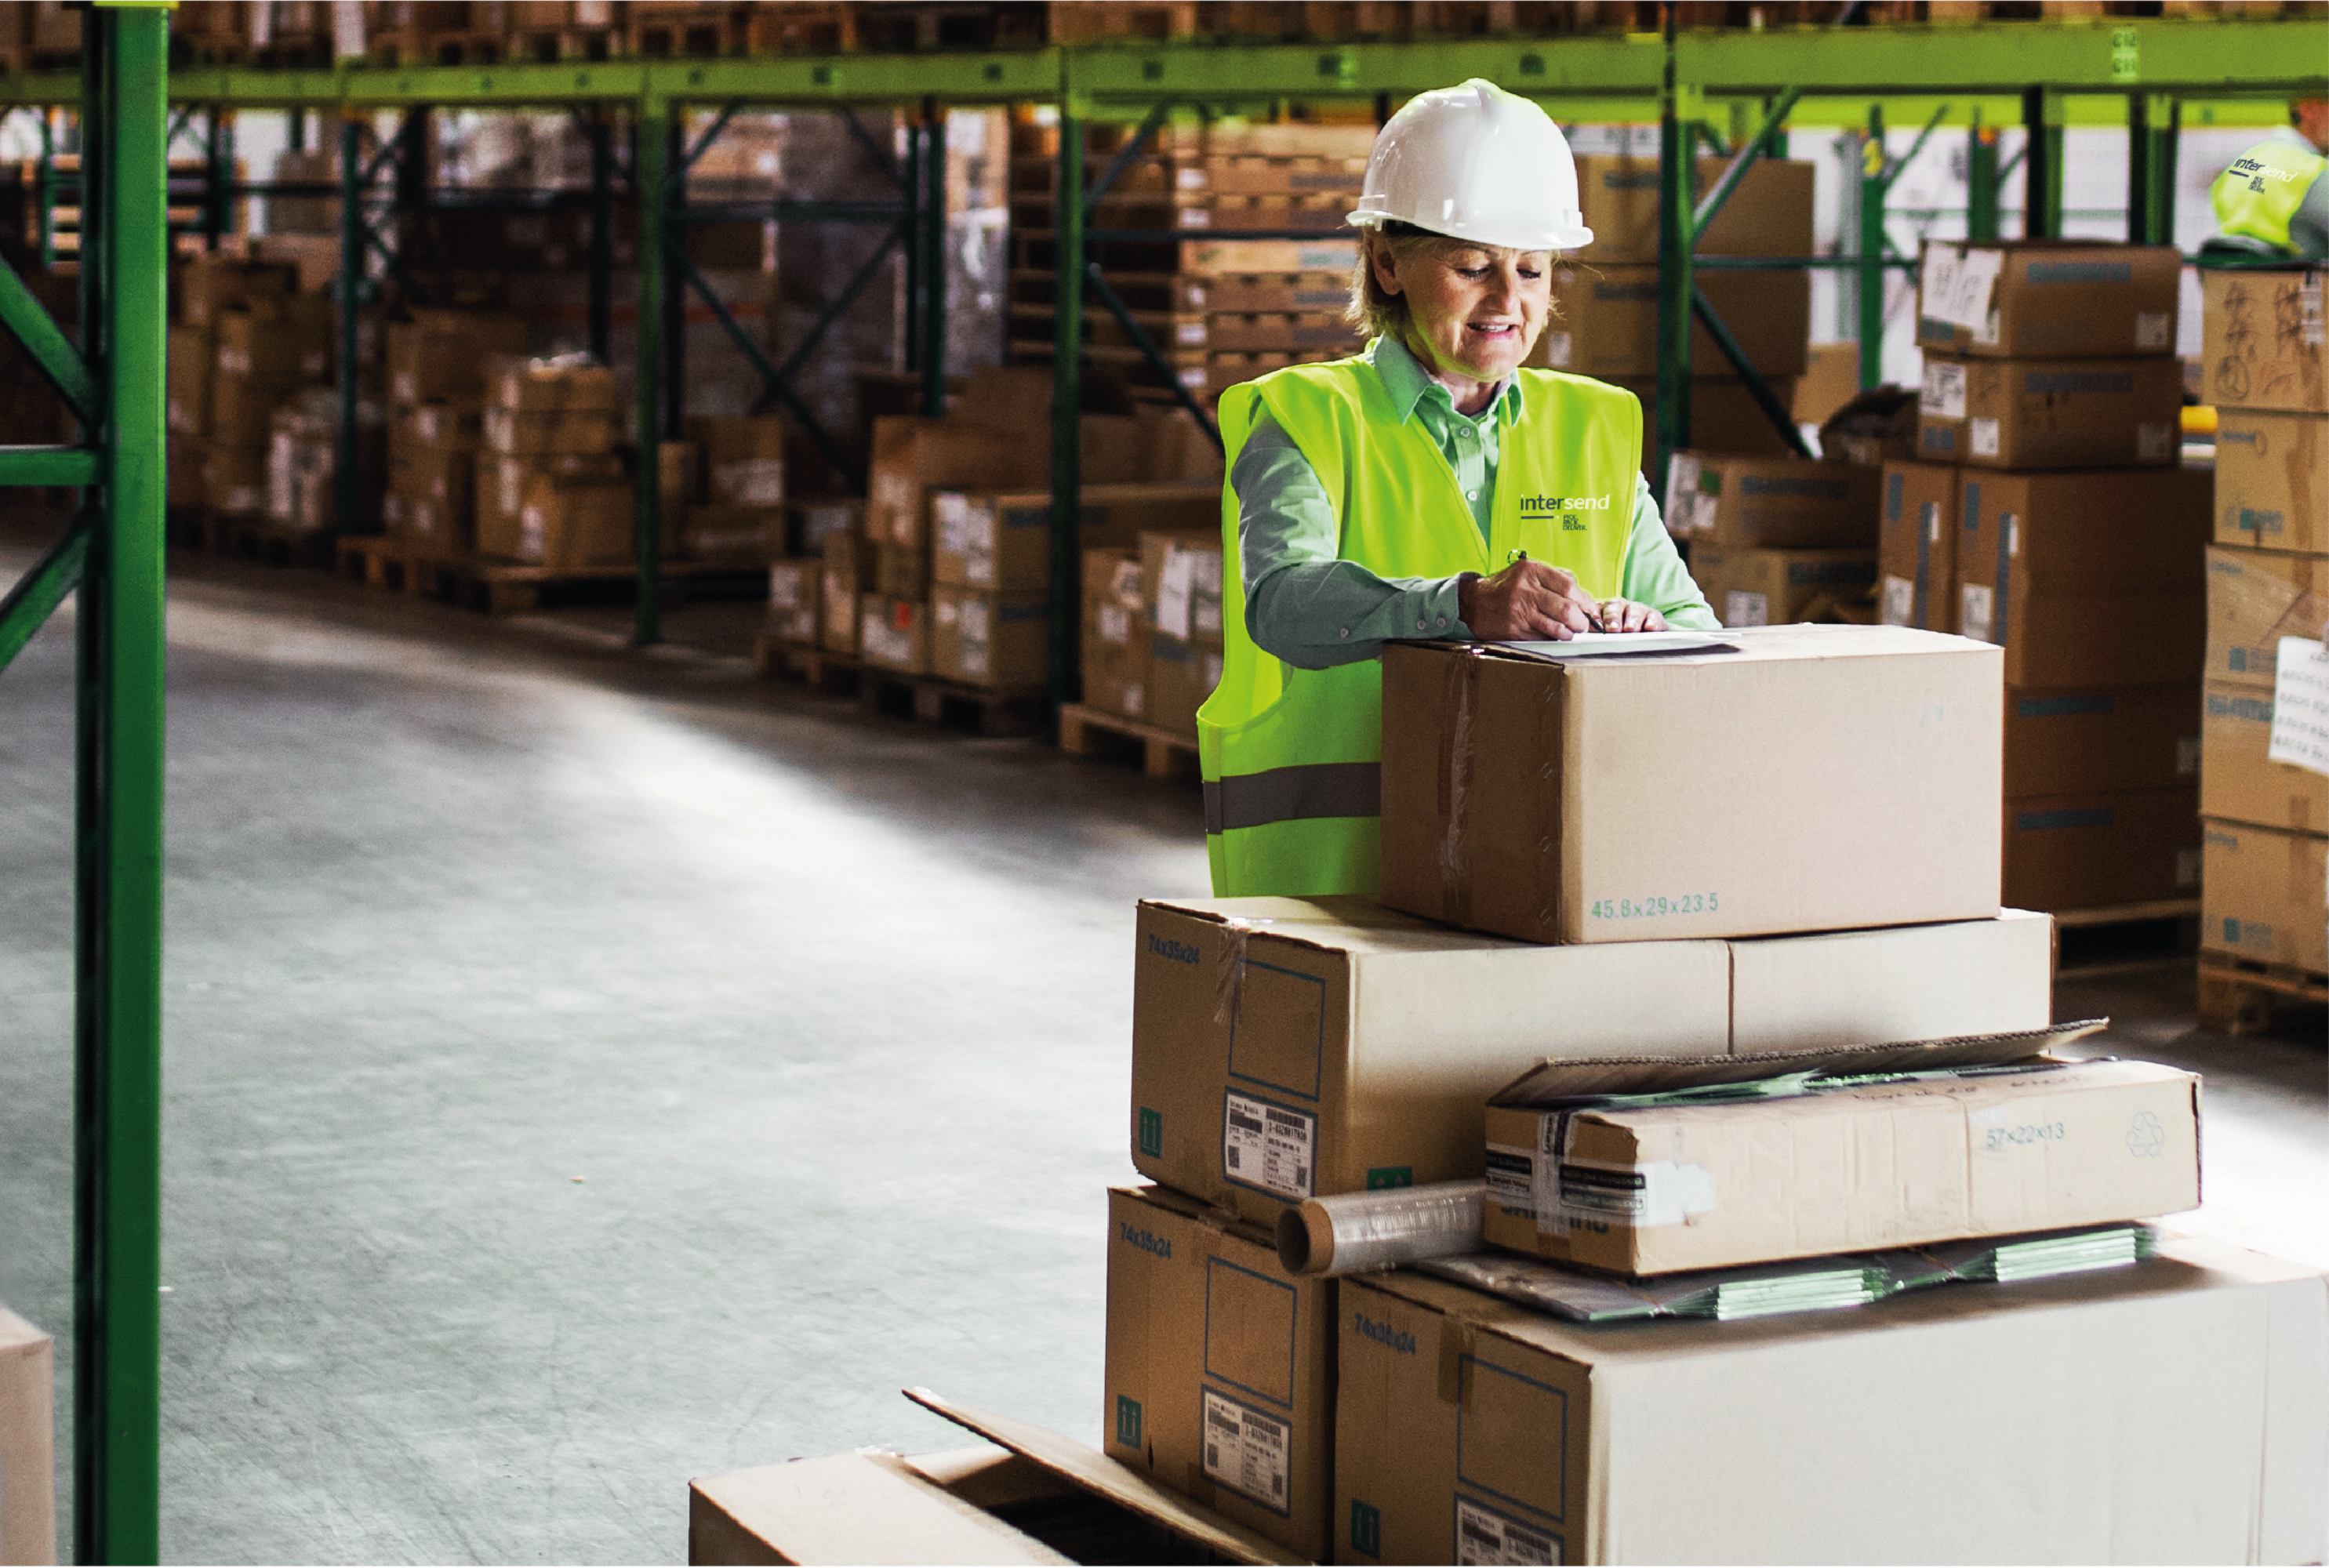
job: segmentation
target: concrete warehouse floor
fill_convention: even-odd
[[[895,1394],[911,1382],[1098,1440],[1106,1184],[1124,1179],[1132,901],[1205,886],[1196,792],[1028,744],[941,735],[751,676],[732,653],[624,652],[607,612],[500,623],[323,578],[193,559],[176,563],[171,621],[164,1554],[178,1561],[655,1562],[683,1557],[689,1476],[876,1442],[929,1449],[957,1436]],[[61,621],[0,677],[0,1298],[52,1330],[70,1328],[71,634]],[[2329,1265],[2322,1016],[2293,1014],[2284,1034],[2230,1042],[2192,1032],[2188,965],[2170,962],[2063,983],[2061,1014],[2120,1016],[2111,1046],[2208,1072],[2208,1207],[2190,1224]],[[674,632],[732,650],[753,611],[734,606],[680,612]],[[33,559],[23,542],[0,549],[0,577]]]

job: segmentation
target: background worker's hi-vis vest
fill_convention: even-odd
[[[2329,170],[2329,159],[2291,140],[2275,137],[2245,151],[2214,181],[2211,193],[2220,232],[2226,237],[2255,240],[2283,250],[2292,250],[2291,222],[2315,181]]]
[[[1521,416],[1502,433],[1490,539],[1485,543],[1447,459],[1419,418],[1401,421],[1380,377],[1363,359],[1286,368],[1223,393],[1220,421],[1231,468],[1263,405],[1310,463],[1326,491],[1340,525],[1340,556],[1386,577],[1446,577],[1466,570],[1492,576],[1517,551],[1571,572],[1597,600],[1621,593],[1641,449],[1641,406],[1631,393],[1574,374],[1520,370]],[[1381,665],[1372,659],[1321,671],[1300,670],[1259,649],[1246,630],[1236,496],[1224,485],[1224,671],[1198,720],[1212,878],[1215,896],[1375,894],[1380,881]]]

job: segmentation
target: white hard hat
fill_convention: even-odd
[[[1359,207],[1346,216],[1358,228],[1400,221],[1450,237],[1522,250],[1563,249],[1587,246],[1594,237],[1584,222],[1572,154],[1560,128],[1538,105],[1476,77],[1459,86],[1426,92],[1407,103],[1381,131],[1373,146]]]

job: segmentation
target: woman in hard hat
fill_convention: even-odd
[[[1224,392],[1219,412],[1230,465],[1224,506],[1227,550],[1241,569],[1225,575],[1223,679],[1198,717],[1210,859],[1216,895],[1374,893],[1379,884],[1380,644],[1393,638],[1565,639],[1588,631],[1634,632],[1718,625],[1673,548],[1640,471],[1644,421],[1633,394],[1579,376],[1523,369],[1551,310],[1550,270],[1557,251],[1587,244],[1572,156],[1560,130],[1537,105],[1477,80],[1410,100],[1378,136],[1353,224],[1363,230],[1350,311],[1374,338],[1356,358],[1284,369]]]

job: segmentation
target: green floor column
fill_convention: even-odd
[[[664,433],[662,383],[665,305],[666,177],[669,164],[671,108],[665,100],[651,98],[641,102],[636,126],[635,189],[638,216],[638,307],[636,337],[636,410],[638,453],[635,544],[637,576],[635,641],[642,646],[660,642],[660,560],[662,534],[660,469],[660,446]]]
[[[1999,237],[1999,164],[1996,129],[1983,124],[1978,104],[1973,109],[1967,146],[1967,237],[1975,241],[1995,241]]]
[[[1885,129],[1881,105],[1871,104],[1861,170],[1857,246],[1856,298],[1859,380],[1863,390],[1881,384],[1885,311],[1885,272],[1883,265],[1886,237],[1884,205],[1888,190]]]
[[[104,6],[90,13],[83,33],[97,95],[85,117],[84,228],[98,228],[93,328],[104,390],[95,504],[102,510],[80,596],[81,702],[77,873],[78,1014],[76,1342],[76,1554],[83,1563],[153,1563],[158,1556],[161,863],[164,726],[163,652],[164,370],[166,325],[166,14],[159,8]]]

